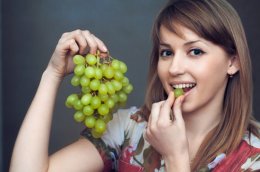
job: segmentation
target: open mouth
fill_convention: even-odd
[[[196,83],[185,83],[181,84],[172,84],[172,88],[174,89],[178,88],[182,88],[185,93],[189,91],[196,86]]]

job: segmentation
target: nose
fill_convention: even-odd
[[[174,76],[180,75],[184,73],[185,71],[185,59],[183,55],[181,54],[175,54],[173,58],[172,59],[171,63],[168,70],[169,70],[169,73]]]

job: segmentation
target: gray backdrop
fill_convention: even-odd
[[[128,70],[127,75],[135,87],[134,91],[129,97],[127,108],[131,105],[139,106],[142,105],[145,89],[148,59],[151,46],[150,33],[153,20],[158,11],[165,1],[133,0],[129,1],[113,0],[105,0],[101,1],[95,0],[42,0],[38,1],[28,0],[1,0],[1,13],[2,21],[1,25],[0,50],[1,55],[0,68],[2,63],[0,80],[2,88],[0,92],[0,125],[3,137],[2,141],[0,136],[1,145],[0,154],[4,156],[0,156],[0,171],[8,171],[9,163],[12,149],[21,123],[34,95],[42,73],[46,66],[58,40],[63,32],[78,29],[88,29],[105,42],[113,56],[126,62],[128,66]],[[64,80],[59,91],[56,105],[50,142],[50,153],[78,139],[79,134],[83,127],[83,125],[75,123],[72,116],[72,110],[67,109],[64,105],[64,101],[69,94],[77,90],[70,85],[70,81],[71,75]],[[260,66],[257,51],[260,47],[260,36],[259,31],[260,25],[259,0],[230,0],[239,13],[245,26],[254,66],[254,78],[255,90],[254,99],[255,103],[254,110],[260,120],[260,106],[258,106],[260,92],[255,88],[260,88],[260,81],[257,75]]]

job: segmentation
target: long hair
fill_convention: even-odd
[[[157,17],[153,27],[152,36],[153,45],[150,60],[150,67],[148,75],[148,84],[144,106],[141,109],[147,121],[150,113],[152,104],[159,101],[167,99],[167,95],[158,76],[157,66],[159,55],[159,41],[160,39],[159,32],[162,25],[177,35],[181,36],[181,30],[177,30],[179,25],[183,26],[191,30],[199,36],[223,48],[226,53],[231,57],[236,55],[239,65],[239,71],[233,77],[228,79],[223,102],[223,115],[218,125],[211,131],[207,135],[199,149],[198,153],[192,163],[192,171],[196,171],[201,167],[206,165],[210,162],[220,153],[229,153],[238,147],[246,130],[259,136],[258,129],[258,125],[252,115],[252,82],[251,63],[249,51],[245,34],[240,18],[232,6],[224,0],[180,0],[178,1],[169,1],[161,11]]]

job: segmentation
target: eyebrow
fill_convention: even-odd
[[[189,41],[185,43],[184,42],[184,46],[187,46],[195,43],[200,42],[206,45],[208,44],[203,41],[199,40],[195,40],[193,41]],[[167,43],[163,42],[160,42],[159,46],[160,44],[160,46],[171,47],[171,45]]]

